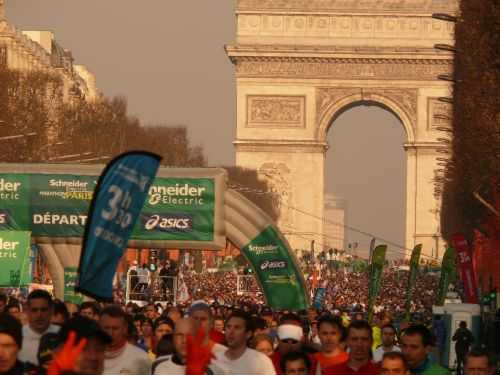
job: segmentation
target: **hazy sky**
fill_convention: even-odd
[[[128,98],[129,112],[139,117],[144,124],[187,125],[193,143],[203,145],[210,165],[232,165],[234,161],[233,141],[235,133],[235,81],[233,67],[224,53],[224,45],[233,43],[235,36],[234,0],[184,1],[151,0],[142,2],[127,0],[6,0],[7,21],[25,30],[52,30],[59,44],[72,51],[76,63],[86,65],[96,76],[98,88],[108,96],[123,95]],[[393,115],[379,108],[361,106],[348,111],[339,117],[332,126],[328,138],[331,148],[327,155],[326,190],[348,199],[348,213],[350,225],[400,244],[404,244],[404,212],[405,164],[402,144],[405,140],[405,131]],[[370,238],[349,232],[349,240],[361,242],[360,249],[366,248]]]

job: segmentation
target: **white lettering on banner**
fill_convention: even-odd
[[[278,246],[276,245],[264,245],[260,246],[256,245],[249,245],[249,251],[255,253],[256,255],[260,255],[270,253],[277,253],[278,251]]]
[[[7,241],[2,238],[0,238],[0,258],[17,258],[17,248],[19,245],[19,241]]]
[[[124,242],[123,238],[118,235],[100,226],[97,226],[94,231],[95,236],[102,239],[103,240],[109,242],[118,247],[123,248],[124,246]]]
[[[44,214],[33,214],[33,224],[58,225],[80,225],[84,226],[87,219],[87,215],[77,215],[55,214],[51,214],[49,211]]]
[[[76,189],[70,189],[73,191],[83,190],[87,188],[88,182],[84,182],[79,180],[72,180],[68,181],[51,179],[49,181],[49,186],[52,187],[56,187],[75,188],[79,188],[78,190]]]
[[[145,230],[152,230],[157,227],[164,229],[173,229],[171,228],[180,229],[187,229],[191,227],[191,220],[188,218],[163,218],[158,215],[153,215],[145,222]]]
[[[187,183],[183,184],[177,184],[174,186],[151,186],[149,190],[149,204],[154,205],[161,203],[165,204],[192,205],[203,205],[204,203],[203,195],[206,191],[206,187],[196,186],[192,186]]]
[[[16,200],[20,198],[18,191],[21,185],[21,182],[11,182],[7,180],[4,178],[0,178],[0,200]]]
[[[265,261],[264,261],[260,264],[260,268],[261,270],[272,269],[283,269],[287,267],[287,262],[283,260],[270,260],[272,261],[267,260]]]
[[[109,210],[103,209],[101,212],[101,216],[104,220],[109,221],[113,221],[124,229],[130,226],[132,222],[132,215],[127,211],[130,206],[132,202],[132,198],[127,190],[124,194],[122,189],[116,185],[111,185],[107,191],[113,195],[108,202]]]

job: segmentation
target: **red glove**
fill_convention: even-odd
[[[186,375],[204,375],[207,368],[211,360],[214,356],[209,345],[205,346],[202,345],[205,337],[204,329],[200,327],[195,337],[193,337],[190,335],[187,336],[187,347],[186,370]]]
[[[47,375],[58,375],[66,371],[71,371],[74,369],[76,361],[80,355],[84,348],[87,343],[87,339],[85,338],[81,339],[75,347],[76,335],[75,331],[70,331],[67,339],[64,345],[62,350],[55,356],[52,362],[47,371]]]

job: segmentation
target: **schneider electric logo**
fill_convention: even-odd
[[[248,250],[250,250],[248,251],[257,255],[268,254],[274,254],[278,253],[279,246],[275,245],[249,245]]]
[[[144,229],[148,231],[175,232],[189,232],[193,230],[193,218],[191,215],[183,214],[170,214],[155,214],[143,215],[142,219],[144,224]]]
[[[8,180],[4,178],[0,178],[0,200],[16,200],[20,199],[21,182],[13,182]]]
[[[287,268],[287,261],[285,260],[266,260],[260,263],[260,268],[262,271],[267,270],[283,269]]]
[[[155,185],[150,187],[149,192],[148,203],[153,206],[160,204],[186,205],[190,206],[203,205],[206,204],[203,197],[206,192],[206,188],[201,186],[194,186],[187,183],[181,184],[177,184],[169,186],[157,186]]]

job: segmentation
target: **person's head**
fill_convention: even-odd
[[[330,315],[322,315],[317,321],[317,328],[318,336],[320,340],[321,344],[321,348],[324,353],[330,353],[334,352],[345,339],[345,329],[340,318],[336,316]]]
[[[224,333],[224,327],[225,323],[223,317],[219,316],[215,316],[217,317],[214,317],[214,330],[220,332],[220,333]]]
[[[225,337],[227,345],[230,349],[239,349],[246,346],[247,342],[253,335],[252,319],[246,312],[235,310],[229,317],[226,322],[225,331]]]
[[[195,301],[191,306],[188,312],[189,317],[193,318],[197,322],[198,326],[204,329],[208,334],[213,327],[213,317],[211,309],[209,305],[202,301]]]
[[[162,317],[157,319],[154,324],[154,334],[156,338],[157,342],[159,342],[162,337],[167,334],[171,334],[174,330],[175,324],[170,318],[166,317]]]
[[[371,348],[373,343],[372,330],[371,326],[367,321],[361,320],[356,320],[351,323],[347,330],[347,345],[350,350],[350,359],[359,363],[368,362],[371,358]]]
[[[410,371],[406,360],[404,356],[401,352],[386,352],[383,356],[380,368],[381,375],[410,375]]]
[[[66,322],[61,328],[59,332],[60,349],[62,347],[72,331],[76,333],[76,342],[84,338],[88,340],[82,352],[75,362],[74,372],[83,375],[99,375],[103,373],[104,367],[104,354],[106,346],[112,343],[112,337],[104,331],[95,320],[85,317],[77,315]]]
[[[133,323],[136,328],[137,334],[140,336],[142,336],[142,324],[145,319],[146,319],[144,315],[140,314],[138,314],[133,317]]]
[[[142,322],[141,326],[142,336],[145,337],[149,337],[153,336],[154,329],[154,325],[153,320],[149,318],[145,318]]]
[[[459,327],[463,329],[467,328],[467,322],[465,321],[460,321],[459,326]]]
[[[166,314],[166,316],[170,318],[174,323],[178,321],[178,320],[182,318],[182,313],[180,309],[178,307],[174,306],[170,306],[167,311]]]
[[[269,326],[273,319],[274,318],[272,309],[269,307],[266,306],[262,308],[260,316],[265,320]]]
[[[69,313],[65,303],[59,300],[54,300],[53,303],[53,312],[51,320],[51,323],[55,325],[62,326],[69,318]]]
[[[29,294],[27,300],[27,307],[26,311],[27,315],[28,323],[31,329],[40,334],[44,334],[50,325],[53,311],[53,301],[51,295],[47,291],[40,289],[36,289]]]
[[[274,353],[273,342],[271,338],[271,337],[266,334],[256,334],[252,339],[250,345],[250,347],[268,356],[270,356]]]
[[[387,324],[382,327],[381,331],[382,337],[382,344],[383,346],[388,348],[393,346],[395,342],[396,332],[396,330],[394,326],[390,324]]]
[[[187,336],[194,336],[195,334],[197,323],[191,318],[184,318],[177,321],[174,331],[173,336],[173,345],[175,353],[184,361],[186,357],[187,353]]]
[[[6,373],[15,366],[17,360],[17,356],[22,346],[22,327],[20,322],[15,318],[8,314],[2,313],[0,316],[0,373]]]
[[[64,303],[68,312],[70,318],[75,316],[78,315],[79,309],[78,305],[74,303],[69,301],[65,301]]]
[[[281,324],[277,329],[277,334],[279,341],[278,350],[282,356],[289,352],[295,352],[300,350],[302,345],[303,336],[303,332],[302,327],[295,324]]]
[[[472,348],[467,354],[465,358],[465,362],[464,371],[465,375],[493,375],[495,371],[496,362],[492,354],[483,349],[477,348]]]
[[[146,317],[147,318],[153,320],[157,317],[157,310],[156,306],[152,303],[148,303],[144,308],[144,314]]]
[[[10,304],[6,306],[5,311],[7,313],[15,318],[20,321],[21,321],[21,310],[19,304],[15,303],[17,304]]]
[[[113,339],[109,346],[109,350],[112,351],[122,347],[127,341],[128,325],[127,316],[125,312],[117,305],[111,305],[106,307],[102,310],[99,322],[101,328]]]
[[[160,340],[158,342],[156,346],[156,349],[155,353],[157,357],[159,357],[173,354],[174,350],[173,339],[174,335],[173,333],[169,333],[162,336]]]
[[[282,357],[280,363],[280,367],[284,375],[305,375],[309,374],[311,367],[311,361],[307,355],[307,354],[301,351],[293,351],[289,352]]]
[[[432,348],[432,335],[428,328],[421,324],[417,325],[411,325],[403,331],[401,338],[401,349],[409,365],[409,367],[413,369],[419,367],[427,358],[428,354]]]
[[[96,302],[88,301],[86,301],[81,304],[79,312],[80,315],[88,318],[91,319],[98,321],[99,319],[100,308]]]
[[[256,335],[261,334],[269,334],[270,330],[268,324],[266,320],[260,317],[253,317],[254,334]]]

